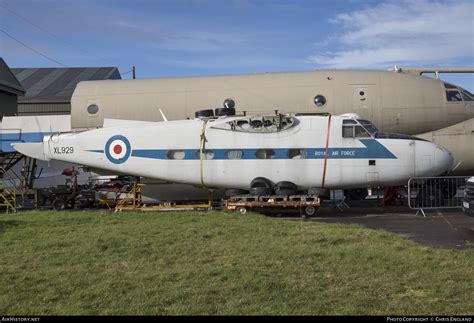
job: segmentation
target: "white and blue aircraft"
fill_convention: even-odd
[[[439,145],[412,136],[379,132],[371,122],[353,114],[337,116],[308,114],[297,114],[289,115],[273,114],[249,116],[231,116],[162,122],[150,122],[123,120],[107,120],[102,128],[75,133],[61,133],[45,136],[42,143],[13,143],[12,147],[21,153],[34,158],[69,162],[112,173],[119,173],[211,188],[227,188],[248,189],[252,180],[257,177],[264,177],[275,183],[282,181],[292,181],[301,190],[314,187],[330,189],[404,185],[411,176],[437,176],[449,170],[454,162],[451,153]]]

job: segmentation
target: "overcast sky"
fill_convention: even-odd
[[[474,66],[474,0],[444,1],[412,0],[383,1],[361,0],[302,1],[262,0],[141,1],[131,0],[124,1],[56,0],[33,1],[29,0],[0,0],[0,54],[11,67],[92,66],[116,66],[125,74],[135,64],[138,78],[153,77],[309,70],[313,69],[338,68],[388,69],[394,65],[404,67],[449,66]],[[443,78],[474,91],[474,75],[450,75]],[[131,77],[129,72],[123,78]]]

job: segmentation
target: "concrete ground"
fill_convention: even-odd
[[[425,218],[422,214],[415,215],[416,211],[405,208],[391,208],[383,211],[376,209],[355,210],[347,209],[340,211],[322,210],[321,215],[310,220],[327,223],[344,223],[359,224],[374,229],[382,229],[399,234],[405,235],[417,242],[425,245],[437,248],[463,249],[474,248],[474,217],[466,216],[461,210],[447,211],[435,211],[427,212]]]

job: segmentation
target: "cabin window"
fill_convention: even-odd
[[[214,159],[214,151],[212,150],[203,150],[202,153],[202,159],[205,160],[209,160]],[[201,154],[200,150],[197,150],[196,153],[196,159],[201,159],[200,152]]]
[[[275,158],[276,154],[274,150],[270,149],[257,149],[255,153],[256,158],[259,159],[271,159]]]
[[[167,153],[167,158],[170,159],[179,160],[183,160],[185,157],[185,151],[183,150],[169,150]]]
[[[99,108],[96,104],[92,104],[87,107],[87,112],[90,114],[97,114],[99,110]]]
[[[314,98],[314,103],[317,107],[321,107],[325,105],[326,104],[326,100],[325,96],[321,95],[316,95]]]
[[[242,150],[226,150],[224,154],[225,159],[242,159],[244,155],[244,151]]]
[[[376,166],[376,160],[369,160],[369,166]]]
[[[448,90],[450,91],[446,91],[446,97],[448,102],[457,102],[462,101],[462,98],[460,92],[458,91],[452,90]]]
[[[307,154],[305,150],[303,149],[289,149],[287,153],[288,158],[291,159],[305,159],[307,156]]]

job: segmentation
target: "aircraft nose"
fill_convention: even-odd
[[[454,161],[454,159],[450,151],[449,151],[445,148],[439,145],[435,144],[434,153],[434,168],[435,176],[439,175],[446,172],[452,168]]]

